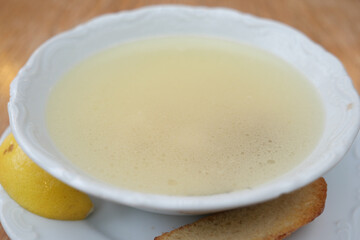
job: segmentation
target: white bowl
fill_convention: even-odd
[[[153,6],[137,10],[111,14],[99,17],[51,39],[41,46],[31,57],[11,84],[9,108],[10,124],[16,139],[27,155],[48,172],[65,183],[90,194],[119,203],[150,211],[172,214],[189,214],[208,213],[252,204],[268,200],[301,187],[320,177],[339,162],[349,148],[357,133],[359,126],[359,99],[350,79],[339,61],[321,47],[296,30],[277,22],[262,19],[229,9],[176,6]],[[148,194],[121,189],[104,183],[83,173],[62,156],[52,143],[45,126],[45,106],[50,89],[58,81],[60,76],[78,62],[103,49],[132,40],[165,35],[189,35],[212,36],[247,43],[266,50],[278,56],[294,66],[307,77],[316,88],[324,104],[326,117],[325,122],[325,130],[317,147],[300,165],[283,176],[255,188],[208,196],[171,196]]]

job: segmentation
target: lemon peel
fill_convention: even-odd
[[[35,164],[21,149],[14,138],[13,134],[9,134],[0,147],[0,183],[11,198],[24,208],[33,213],[43,217],[60,220],[80,220],[86,218],[93,208],[93,204],[89,196],[63,183],[52,176]]]

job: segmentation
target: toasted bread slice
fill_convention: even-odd
[[[296,230],[306,224],[310,222],[320,215],[324,209],[327,192],[327,185],[324,179],[320,178],[314,182],[294,192],[283,195],[274,200],[248,207],[241,208],[214,214],[203,218],[191,224],[189,224],[155,238],[155,240],[220,240],[224,239],[229,240],[281,240],[288,236]]]

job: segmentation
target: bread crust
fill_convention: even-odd
[[[312,221],[322,213],[324,209],[327,195],[327,184],[323,177],[304,187],[291,193],[283,195],[276,199],[248,207],[240,208],[218,213],[205,217],[193,223],[181,227],[170,232],[165,233],[160,236],[155,238],[155,240],[212,240],[225,239],[229,240],[233,239],[256,240],[280,240],[285,238],[292,234],[296,230]]]

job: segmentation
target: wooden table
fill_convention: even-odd
[[[262,17],[274,19],[283,22],[296,28],[303,32],[313,40],[321,45],[340,59],[346,68],[358,91],[360,91],[360,1],[356,0],[263,0],[167,0],[87,0],[83,1],[77,0],[30,0],[0,0],[0,133],[8,126],[7,104],[9,97],[9,85],[19,70],[25,63],[34,50],[46,40],[56,34],[71,28],[92,18],[97,15],[154,4],[180,4],[229,7]],[[0,240],[9,239],[0,225]]]

